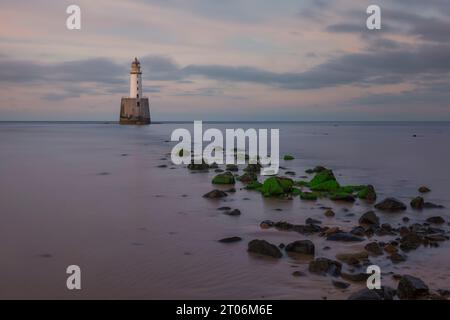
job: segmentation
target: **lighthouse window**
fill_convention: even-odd
[[[140,107],[140,102],[137,102],[137,107]]]

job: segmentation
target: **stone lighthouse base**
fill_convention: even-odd
[[[150,113],[149,106],[149,98],[122,98],[121,103],[120,120],[120,124],[125,124],[146,125],[151,123]]]

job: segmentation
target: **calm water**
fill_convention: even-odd
[[[156,124],[144,127],[122,126],[109,124],[0,123],[0,298],[71,298],[242,299],[272,298],[305,299],[342,299],[361,287],[358,283],[343,291],[334,288],[330,278],[311,275],[307,272],[307,260],[296,260],[286,256],[276,262],[247,255],[247,242],[257,237],[277,244],[308,238],[316,244],[316,256],[334,257],[336,253],[359,251],[366,243],[350,244],[326,243],[322,238],[259,228],[259,223],[266,219],[302,224],[307,217],[320,218],[324,225],[337,226],[347,230],[356,225],[358,216],[367,210],[367,204],[340,205],[323,200],[313,203],[296,199],[289,201],[263,199],[259,194],[240,190],[225,201],[213,201],[200,197],[214,188],[210,183],[214,173],[190,173],[183,167],[172,168],[169,162],[161,159],[171,150],[172,144],[167,142],[173,129],[183,127],[192,130],[192,124]],[[304,170],[319,164],[332,168],[343,184],[374,184],[380,198],[392,195],[408,203],[420,185],[428,185],[432,190],[425,199],[450,207],[450,147],[450,125],[446,123],[435,124],[293,123],[240,124],[212,124],[218,128],[258,127],[280,128],[281,152],[295,155],[296,160],[280,164],[302,176]],[[450,245],[448,241],[437,248],[423,248],[409,253],[407,262],[393,266],[386,257],[370,258],[384,271],[383,284],[396,286],[388,272],[413,274],[424,279],[432,289],[450,288]],[[427,216],[440,215],[450,222],[449,210],[431,210],[420,212],[408,211],[404,214],[379,214],[383,223],[402,224],[401,218],[407,214],[413,222],[422,222]],[[66,290],[66,266],[78,264],[82,270],[82,291],[74,292]],[[215,209],[225,205],[242,210],[241,217],[226,216]],[[232,244],[222,244],[215,241],[228,236],[241,236],[245,241]],[[337,214],[335,218],[324,218],[321,205],[332,206]],[[292,277],[292,271],[305,271],[306,277]],[[342,208],[348,208],[355,218],[347,218]],[[168,164],[169,168],[156,168],[161,164]],[[321,249],[327,245],[332,247],[327,251]]]

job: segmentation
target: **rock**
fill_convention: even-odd
[[[190,170],[197,171],[204,171],[209,169],[209,165],[202,159],[202,163],[201,164],[197,164],[197,163],[192,162],[186,167]]]
[[[357,236],[361,236],[362,237],[366,235],[366,231],[363,227],[359,226],[354,228],[349,232],[352,234]]]
[[[368,211],[361,216],[359,220],[359,224],[364,226],[368,226],[379,225],[380,221],[379,222],[379,217],[376,215],[374,211]]]
[[[427,222],[433,224],[444,224],[445,222],[445,221],[442,217],[438,216],[432,216],[434,217],[430,217],[426,219]]]
[[[375,208],[382,211],[387,211],[391,212],[402,211],[406,210],[406,207],[403,203],[398,200],[394,198],[386,198],[386,199],[379,203],[375,205]]]
[[[306,224],[319,224],[323,223],[321,221],[310,218],[307,218],[305,221]]]
[[[222,211],[226,211],[231,210],[231,208],[226,206],[222,206],[224,207],[220,207],[216,210]]]
[[[365,246],[365,250],[366,250],[371,254],[375,256],[383,255],[383,250],[377,242],[370,242]]]
[[[444,289],[438,289],[437,291],[441,296],[445,297],[449,297],[450,295],[450,290]]]
[[[318,197],[316,193],[312,192],[304,192],[300,193],[300,198],[303,200],[308,200],[313,201],[317,200]]]
[[[215,176],[212,181],[212,184],[235,184],[235,179],[232,173],[230,172],[224,172],[226,173],[222,173]]]
[[[428,295],[429,291],[428,287],[421,279],[414,277],[410,275],[405,275],[400,279],[397,290],[397,294],[400,299],[406,299],[410,300],[414,299],[418,299]]]
[[[274,222],[270,220],[266,220],[262,222],[261,222],[260,226],[262,229],[266,229],[270,228],[274,226]]]
[[[395,252],[396,253],[392,253],[389,257],[390,260],[395,264],[406,261],[406,256],[403,255]]]
[[[313,178],[308,184],[311,190],[314,191],[334,191],[340,188],[340,186],[336,179],[332,170],[327,169],[316,174]]]
[[[237,236],[233,236],[235,237],[231,237],[220,239],[219,242],[226,243],[230,243],[237,242],[242,240],[242,238]]]
[[[336,256],[337,260],[341,261],[348,264],[353,265],[358,263],[362,260],[366,260],[368,257],[368,253],[364,251],[360,252],[352,253],[345,253],[337,254]]]
[[[403,217],[402,220],[402,221],[406,223],[410,221],[411,220],[407,217]]]
[[[248,164],[248,166],[243,170],[246,172],[248,172],[259,173],[261,169],[261,165],[258,163],[256,164]]]
[[[241,181],[243,183],[248,183],[252,182],[257,181],[257,177],[256,173],[252,172],[245,172],[244,174],[237,178],[237,180]]]
[[[236,191],[236,190],[234,187],[226,190],[225,191],[225,192],[230,193],[235,193]]]
[[[213,164],[209,164],[209,168],[212,169],[218,169],[219,168],[217,163],[211,163]]]
[[[159,168],[167,168],[167,165],[163,164],[161,165],[156,166]]]
[[[357,282],[366,282],[367,280],[370,275],[366,273],[358,273],[354,274],[350,273],[344,273],[344,271],[341,275],[342,278],[348,281]]]
[[[305,276],[306,274],[304,272],[300,271],[294,271],[292,274],[293,276],[298,277]]]
[[[294,184],[292,179],[280,177],[271,177],[267,179],[266,179],[263,184],[261,188],[261,191],[265,197],[276,196],[278,196],[286,194],[291,192],[293,185]]]
[[[330,194],[329,199],[333,200],[334,201],[350,202],[354,202],[355,201],[355,197],[352,194],[348,193],[337,192],[335,193]]]
[[[292,171],[286,171],[285,173],[286,175],[295,176],[296,174],[296,172]]]
[[[315,247],[312,241],[308,240],[300,240],[288,244],[285,249],[287,252],[303,254],[308,255],[314,255],[315,251]]]
[[[333,280],[332,282],[333,286],[339,289],[347,289],[350,285],[350,284],[345,282]]]
[[[351,300],[393,300],[394,297],[396,293],[396,290],[389,287],[383,286],[382,285],[381,289],[373,289],[373,290],[366,288],[360,290],[352,294],[348,299]]]
[[[226,170],[231,172],[235,172],[239,171],[239,167],[237,165],[233,164],[227,164],[226,166]]]
[[[308,169],[304,171],[309,174],[315,173],[319,173],[328,169],[322,166],[316,166],[316,167],[312,169]]]
[[[423,205],[424,208],[431,209],[440,209],[445,208],[443,207],[445,206],[436,204],[429,202],[425,202]]]
[[[418,188],[418,191],[421,193],[427,193],[431,191],[428,187],[424,186],[422,186]]]
[[[248,252],[258,254],[275,258],[281,258],[282,254],[279,248],[276,246],[264,240],[260,240],[256,239],[251,241],[248,244]]]
[[[216,189],[209,192],[204,195],[203,196],[203,197],[211,199],[216,199],[220,198],[227,197],[227,195],[225,192]]]
[[[329,274],[333,276],[339,276],[341,272],[342,266],[342,264],[336,261],[331,260],[326,258],[316,258],[316,259],[310,262],[309,265],[309,271],[316,274],[323,275]]]
[[[325,216],[329,217],[333,217],[335,216],[335,212],[333,210],[329,209],[327,209],[324,213]]]
[[[241,215],[241,211],[239,209],[235,209],[230,211],[225,211],[224,214],[231,216],[237,216]]]
[[[406,252],[417,249],[422,243],[422,238],[417,234],[413,232],[409,232],[401,238],[400,243],[400,248],[401,250]]]
[[[397,253],[398,251],[398,250],[395,246],[391,244],[388,244],[384,246],[383,250],[388,253],[391,254]]]
[[[294,160],[295,158],[291,155],[285,155],[283,159],[286,161]]]
[[[214,172],[217,173],[221,173],[225,171],[222,169],[215,169]]]
[[[367,288],[364,288],[350,295],[351,296],[347,299],[350,300],[382,300],[381,296],[374,291],[376,290],[371,290]]]
[[[363,199],[369,202],[375,202],[377,198],[377,195],[373,186],[371,185],[367,185],[362,189],[357,192],[357,197],[361,199]]]
[[[424,199],[422,197],[418,196],[418,197],[413,198],[410,203],[411,207],[415,209],[422,209],[424,206]]]
[[[364,241],[364,239],[354,235],[350,233],[344,232],[339,232],[328,236],[326,239],[326,240],[330,241],[334,241],[353,242],[359,242]]]

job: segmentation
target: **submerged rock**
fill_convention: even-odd
[[[387,211],[391,212],[402,211],[406,210],[406,205],[394,198],[386,198],[386,199],[379,203],[375,205],[375,208],[382,211]]]
[[[400,248],[401,250],[406,252],[417,249],[422,243],[423,241],[422,237],[421,237],[417,234],[413,232],[409,232],[400,239]]]
[[[427,193],[431,191],[428,187],[424,186],[422,186],[418,188],[418,191],[421,193]]]
[[[248,252],[258,254],[275,258],[281,258],[282,254],[279,248],[276,246],[264,240],[260,240],[256,239],[251,241],[248,244]]]
[[[410,300],[413,299],[417,299],[425,297],[429,293],[429,289],[427,285],[420,279],[410,275],[404,275],[400,280],[398,285],[397,292],[399,299],[406,299]]]
[[[287,252],[303,254],[308,255],[314,255],[315,251],[315,247],[312,241],[308,240],[300,240],[288,244],[285,249]]]
[[[338,232],[333,234],[332,234],[327,237],[326,240],[331,241],[353,242],[359,242],[364,241],[364,239],[360,237],[354,235],[350,233],[344,232]]]
[[[357,282],[366,282],[368,278],[370,275],[366,273],[344,273],[344,271],[341,275],[342,278],[348,281]]]
[[[248,164],[246,168],[245,167],[243,171],[248,172],[259,173],[261,169],[261,165],[258,163],[256,164]]]
[[[329,274],[333,276],[338,276],[341,274],[342,264],[336,261],[326,258],[317,258],[309,263],[309,267],[308,270],[312,273],[318,274],[321,275],[325,275]]]
[[[339,289],[346,289],[351,286],[350,285],[350,284],[345,282],[333,280],[332,282],[333,286]]]
[[[220,190],[219,190],[216,189],[209,192],[202,196],[205,198],[214,199],[216,199],[225,197],[229,196],[226,193]]]
[[[218,240],[220,242],[224,243],[228,243],[237,242],[242,240],[242,238],[237,236],[233,236],[235,237],[229,237]]]
[[[445,208],[443,207],[445,206],[436,204],[429,202],[425,202],[423,205],[424,208],[431,209],[440,209]]]
[[[368,253],[363,251],[364,252],[349,253],[345,253],[337,254],[336,257],[338,260],[350,265],[354,265],[359,263],[360,261],[367,260],[368,258]]]
[[[285,155],[283,159],[286,161],[293,160],[295,159],[294,156],[288,154],[286,155]]]
[[[239,209],[235,209],[230,211],[225,211],[224,214],[231,216],[237,216],[241,215],[241,211]]]
[[[430,217],[426,219],[427,222],[433,224],[444,224],[445,222],[445,221],[442,217],[438,216],[432,216],[434,217]]]
[[[369,226],[376,226],[380,224],[379,218],[375,213],[374,211],[369,211],[365,213],[360,217],[359,222],[360,225]]]
[[[212,181],[212,184],[235,184],[235,179],[232,173],[230,172],[224,172],[226,173],[222,173],[215,176]]]
[[[328,169],[322,166],[316,166],[316,167],[312,169],[308,169],[304,171],[309,174],[315,173],[319,173]]]
[[[239,167],[237,165],[233,164],[227,164],[226,166],[226,170],[231,172],[235,172],[239,171]]]
[[[329,198],[334,201],[350,202],[354,202],[355,201],[355,197],[352,194],[343,192],[337,192],[330,194]]]

